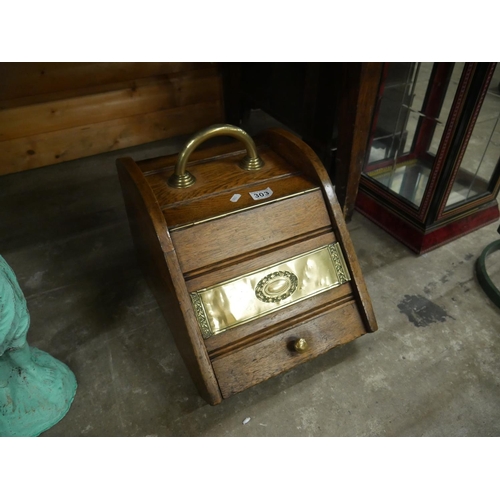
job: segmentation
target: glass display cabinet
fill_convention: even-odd
[[[356,204],[358,210],[417,253],[423,253],[498,219],[499,211],[496,199],[500,186],[500,67],[493,63],[386,63],[384,67]]]

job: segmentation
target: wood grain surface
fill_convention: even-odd
[[[78,127],[127,117],[187,106],[201,102],[208,102],[218,95],[220,88],[219,78],[214,70],[194,77],[190,74],[163,75],[144,79],[134,80],[121,88],[71,97],[53,99],[29,105],[19,105],[0,110],[0,141]]]
[[[264,204],[275,203],[279,200],[296,195],[296,193],[321,189],[301,176],[296,175],[284,178],[272,179],[232,188],[222,192],[195,199],[189,202],[172,205],[162,211],[171,231],[177,230],[181,227],[192,224],[197,224],[218,217],[225,217],[238,211],[244,211],[252,209]],[[272,190],[271,198],[255,199],[249,193],[268,190]]]
[[[227,192],[239,187],[248,187],[269,180],[292,176],[300,172],[294,169],[277,154],[267,149],[258,151],[264,163],[263,168],[255,171],[246,171],[239,167],[238,162],[245,156],[245,152],[219,156],[210,160],[201,160],[188,163],[186,170],[195,176],[196,180],[195,184],[185,189],[178,189],[170,187],[167,183],[174,170],[172,166],[163,169],[159,172],[148,175],[147,179],[156,195],[162,209],[167,209],[171,206],[183,203],[191,203],[201,198],[216,196],[221,193]],[[177,154],[171,160],[177,159]],[[171,221],[176,225],[176,221]]]
[[[0,142],[0,174],[12,173],[53,164],[99,153],[116,150],[177,135],[192,133],[199,127],[207,126],[221,119],[220,102],[209,102],[134,116],[36,135]]]
[[[260,251],[279,242],[293,238],[304,233],[329,226],[329,218],[319,191],[315,191],[292,198],[285,199],[276,203],[258,206],[250,212],[236,213],[222,219],[217,219],[195,226],[188,227],[172,233],[172,240],[176,249],[182,271],[186,273],[244,254]]]
[[[354,302],[350,302],[346,305],[323,314],[253,345],[213,360],[213,365],[223,397],[227,398],[247,388],[270,378],[309,360],[337,346],[353,340],[365,332],[363,323]],[[299,354],[293,350],[293,343],[300,338],[304,338],[309,346],[308,352]]]
[[[180,135],[189,134],[209,125],[223,121],[222,80],[217,64],[203,63],[0,63],[0,171],[0,175],[18,172]]]
[[[122,62],[118,63],[74,62],[35,62],[31,63],[0,63],[0,101],[31,95],[39,95],[78,88],[83,88],[115,82],[128,81],[137,78],[144,78],[157,75],[185,72],[209,66],[209,63],[171,63],[167,62],[145,63],[138,63]]]

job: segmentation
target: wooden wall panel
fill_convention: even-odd
[[[0,101],[19,97],[37,95],[73,89],[89,87],[116,82],[128,81],[137,78],[143,78],[158,75],[185,72],[209,66],[209,63],[101,63],[88,62],[80,63],[51,63],[42,62],[38,63],[0,63]]]
[[[17,172],[179,135],[191,133],[211,124],[223,121],[222,82],[217,64],[203,63],[0,63],[0,110],[0,175]]]
[[[0,110],[0,141],[58,130],[130,116],[149,113],[202,102],[209,102],[219,91],[219,77],[213,70],[209,74],[192,76],[191,73],[176,75],[166,75],[133,81],[131,86],[113,91],[97,93],[65,99],[55,100]]]
[[[116,150],[173,136],[191,133],[206,126],[222,121],[220,103],[215,101],[123,118],[99,123],[0,142],[0,174],[7,174],[75,159],[104,152]]]

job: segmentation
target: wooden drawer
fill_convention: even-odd
[[[354,301],[334,309],[265,340],[229,353],[211,360],[224,399],[258,383],[309,360],[337,346],[353,340],[366,332],[363,322]],[[303,353],[296,352],[293,347],[294,342],[301,338],[305,339],[308,345],[308,350]]]

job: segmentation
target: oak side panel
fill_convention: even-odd
[[[201,395],[212,405],[221,402],[221,396],[205,346],[202,339],[180,269],[178,265],[176,255],[161,213],[153,194],[138,167],[130,158],[117,159],[117,166],[132,234],[138,256],[139,263],[166,319],[181,355]]]

